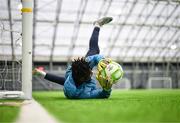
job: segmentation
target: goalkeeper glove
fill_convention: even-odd
[[[110,80],[107,76],[104,70],[107,66],[108,64],[112,62],[113,61],[109,58],[105,58],[107,59],[102,59],[98,64],[98,72],[96,76],[96,77],[99,82],[101,86],[104,90],[107,90],[111,89],[113,82],[112,84],[112,80],[111,82]]]
[[[100,60],[100,62],[99,62],[97,67],[98,71],[97,75],[96,76],[96,77],[100,84],[103,88],[107,88],[105,87],[109,88],[109,86],[113,86],[111,85],[115,83],[119,81],[118,80],[122,78],[123,74],[123,70],[119,64],[115,62],[114,63],[111,59],[107,58],[105,59]]]
[[[110,62],[111,64],[112,60],[109,58],[105,58],[107,59],[103,59],[99,61],[98,66],[98,70],[99,72],[105,69]]]
[[[110,81],[107,80],[109,79],[103,78],[104,77],[100,74],[102,73],[98,73],[96,77],[100,84],[104,91],[105,89],[107,91],[111,89],[113,83]]]

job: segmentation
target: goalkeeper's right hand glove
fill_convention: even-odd
[[[103,73],[101,73],[99,72],[96,76],[96,78],[99,82],[101,86],[103,89],[104,90],[108,91],[109,90],[112,88],[112,82],[109,81],[106,77],[106,75],[102,76]]]

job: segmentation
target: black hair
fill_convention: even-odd
[[[82,84],[82,83],[91,79],[92,72],[88,62],[86,61],[84,57],[80,58],[78,58],[73,60],[72,65],[72,76],[75,82],[76,86],[78,86]]]

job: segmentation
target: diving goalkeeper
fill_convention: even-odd
[[[66,71],[65,77],[61,77],[50,73],[47,73],[43,71],[36,68],[33,72],[33,74],[39,74],[45,77],[44,78],[44,79],[57,83],[64,86],[63,90],[66,97],[70,99],[78,99],[99,98],[109,98],[109,97],[111,93],[111,89],[113,82],[117,80],[122,77],[122,72],[121,74],[122,69],[117,68],[118,64],[109,59],[104,58],[102,55],[99,55],[100,50],[99,49],[98,42],[100,27],[101,27],[106,24],[107,24],[113,20],[111,17],[105,17],[103,18],[98,20],[93,23],[94,27],[94,29],[90,39],[89,45],[89,49],[85,57],[79,58],[76,59],[72,61],[71,65],[69,65]],[[98,72],[96,76],[96,79],[92,77],[93,74],[92,69],[96,66],[97,66]],[[102,88],[97,88],[96,85],[97,80],[98,80]],[[112,73],[116,73],[112,76],[111,75]],[[108,71],[109,73],[110,76],[108,76]]]

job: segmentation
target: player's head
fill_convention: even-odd
[[[91,69],[88,62],[87,63],[84,57],[83,57],[81,58],[74,59],[74,61],[72,63],[72,76],[75,82],[76,86],[78,86],[82,84],[82,83],[87,81],[91,79],[92,73]]]

